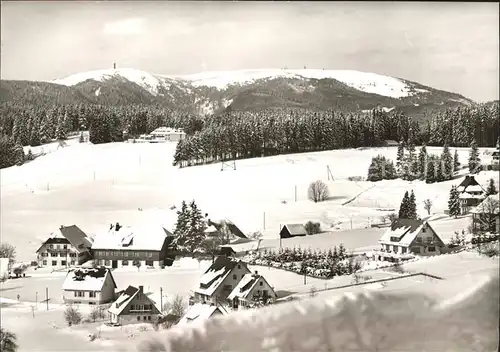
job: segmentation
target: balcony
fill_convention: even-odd
[[[145,308],[143,309],[130,309],[129,312],[132,313],[148,313],[152,312],[152,309],[150,308],[147,309]]]

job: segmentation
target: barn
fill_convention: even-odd
[[[280,233],[280,238],[288,238],[300,236],[306,236],[307,232],[303,224],[286,224],[281,228]]]

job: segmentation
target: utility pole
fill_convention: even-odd
[[[307,276],[306,275],[306,271],[304,274],[304,285],[306,285],[306,280]]]
[[[93,179],[95,182],[96,177],[95,176],[95,170],[93,173]]]
[[[49,304],[48,291],[48,287],[46,287],[46,302],[47,312],[49,309]]]
[[[36,306],[38,309],[38,292],[36,292]]]
[[[162,301],[163,303],[162,287],[160,287],[160,309],[162,314],[163,312],[163,305]]]
[[[297,187],[295,184],[295,202],[297,202]]]
[[[265,219],[266,221],[265,216],[265,212],[263,212],[263,228],[265,231],[266,228],[266,226]]]

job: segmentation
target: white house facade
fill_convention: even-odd
[[[69,271],[63,284],[63,298],[65,303],[84,304],[95,304],[93,305],[108,303],[115,299],[116,285],[115,281],[110,270],[106,268],[102,267],[101,268],[91,269],[73,269]]]

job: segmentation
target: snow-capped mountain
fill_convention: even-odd
[[[441,110],[447,107],[474,103],[472,101],[458,94],[437,90],[408,80],[371,73],[349,70],[287,69],[267,69],[209,72],[187,75],[177,75],[155,74],[131,68],[120,68],[84,72],[47,82],[11,81],[2,81],[2,100],[45,100],[69,103],[88,102],[113,105],[130,104],[152,104],[187,110],[199,114],[209,114],[228,107],[238,110],[257,110],[265,108],[301,106],[322,109],[335,109],[347,111],[369,110],[379,106],[388,112],[396,108],[418,116],[425,114],[430,110]]]

